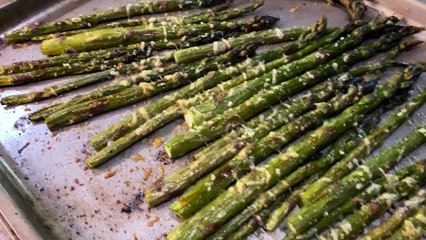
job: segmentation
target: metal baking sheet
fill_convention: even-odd
[[[85,239],[162,239],[166,233],[180,221],[167,208],[168,203],[150,210],[142,203],[139,209],[129,214],[120,212],[124,205],[134,203],[136,197],[159,176],[159,165],[164,165],[167,175],[186,163],[186,157],[167,164],[157,161],[156,157],[163,148],[155,143],[159,140],[164,141],[184,130],[185,126],[182,120],[175,122],[156,132],[148,138],[138,143],[106,164],[93,171],[86,169],[84,162],[87,156],[94,153],[87,141],[90,136],[119,119],[133,109],[144,104],[139,104],[96,117],[86,123],[70,127],[52,134],[44,124],[33,124],[26,119],[28,113],[56,100],[55,99],[13,108],[0,107],[0,154],[5,158],[3,170],[7,168],[13,175],[8,178],[21,189],[21,194],[29,198],[34,206],[25,212],[32,211],[48,221],[49,229],[58,238]],[[327,15],[330,26],[341,26],[347,22],[347,15],[340,9],[329,6],[321,1],[267,0],[265,6],[255,14],[267,14],[281,18],[278,26],[308,26],[323,15]],[[66,1],[52,1],[46,6],[21,14],[18,22],[7,24],[2,30],[18,27],[33,21],[45,21],[69,17],[111,7],[124,5],[130,2],[126,0],[119,1],[107,0],[68,0]],[[42,57],[37,44],[24,47],[3,44],[0,48],[0,64],[7,64],[16,61],[34,59]],[[403,136],[411,129],[426,121],[424,114],[426,110],[424,106],[386,142],[387,146]],[[63,78],[21,87],[1,89],[0,97],[42,88],[49,85],[63,81],[70,78]],[[402,12],[396,11],[391,6],[383,5],[385,1],[377,1],[373,7],[389,13],[402,13],[408,21],[418,22],[422,19],[410,19],[411,16],[421,16],[419,7],[409,9],[401,8]],[[409,61],[426,61],[426,47],[422,46],[414,51],[402,54],[401,59]],[[270,234],[260,231],[252,239],[281,239],[284,232],[280,229]],[[426,75],[423,75],[414,89],[414,94],[421,88],[426,87]],[[97,85],[59,97],[66,100],[78,93],[82,93],[97,87]],[[426,156],[426,148],[423,147],[410,156]],[[22,7],[33,1],[27,0],[10,1]],[[131,156],[138,153],[144,157],[144,161],[132,161]],[[288,11],[299,4],[300,8],[294,14]],[[400,3],[420,4],[413,0],[400,1]],[[105,178],[106,174],[112,171],[116,173],[112,178]],[[234,0],[234,6],[242,4],[244,0]],[[18,7],[7,10],[16,12]],[[375,9],[370,15],[378,14]],[[419,35],[423,40],[425,35]]]

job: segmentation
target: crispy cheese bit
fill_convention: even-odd
[[[141,154],[137,153],[135,155],[134,153],[131,157],[132,160],[136,162],[144,161],[145,159]]]
[[[346,220],[342,221],[339,225],[339,226],[345,234],[349,234],[352,230],[352,225]]]
[[[405,222],[404,220],[403,235],[403,236],[407,238],[408,239],[413,239],[418,235],[418,231],[410,220],[406,220]]]
[[[228,40],[224,39],[222,39],[222,41],[225,45],[226,49],[231,49],[232,46],[231,45]]]
[[[379,198],[380,200],[385,202],[386,203],[388,207],[392,206],[393,203],[397,200],[398,196],[396,194],[388,193],[383,193]]]
[[[280,39],[282,39],[284,37],[284,33],[278,28],[276,28],[274,29],[276,36]]]
[[[289,10],[290,13],[295,13],[300,9],[301,5],[302,4],[297,4],[297,5]]]
[[[366,189],[367,194],[368,193],[379,192],[381,188],[381,186],[379,184],[373,183]]]
[[[112,177],[116,175],[117,171],[118,170],[112,170],[114,171],[110,171],[105,174],[104,178],[107,179]]]
[[[158,148],[159,147],[163,144],[164,140],[164,139],[160,137],[156,137],[158,138],[155,138],[152,142],[153,145]]]
[[[219,42],[215,41],[214,43],[213,41],[213,51],[214,55],[217,55],[219,52]]]

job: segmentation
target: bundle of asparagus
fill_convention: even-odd
[[[20,62],[0,67],[0,86],[20,85],[42,80],[83,73],[92,73],[33,92],[5,97],[0,102],[5,105],[18,105],[45,99],[96,83],[104,82],[103,86],[65,101],[46,106],[31,114],[30,119],[34,121],[44,120],[50,130],[56,130],[88,119],[97,115],[130,105],[160,94],[165,95],[148,103],[92,137],[89,142],[97,152],[85,161],[91,169],[99,166],[166,124],[183,117],[190,129],[166,142],[165,151],[173,159],[211,143],[193,156],[195,160],[145,190],[146,203],[153,207],[179,196],[168,208],[185,220],[169,233],[166,239],[243,239],[260,227],[273,232],[283,221],[289,229],[287,239],[353,239],[359,236],[363,239],[393,239],[418,238],[426,231],[424,218],[426,163],[425,159],[387,173],[405,157],[426,142],[426,126],[421,126],[393,145],[369,159],[369,155],[378,148],[415,112],[426,102],[426,88],[408,101],[409,91],[420,74],[426,70],[426,65],[402,63],[395,60],[399,53],[418,45],[421,41],[401,41],[423,29],[418,27],[397,25],[398,19],[394,17],[378,18],[372,21],[355,21],[340,28],[327,28],[326,18],[321,18],[310,27],[270,29],[279,19],[271,16],[257,16],[243,20],[229,21],[254,11],[264,3],[256,2],[244,8],[226,9],[230,2],[221,0],[168,0],[164,2],[138,3],[77,18],[25,28],[5,36],[11,42],[32,40],[41,41],[43,53],[53,56],[38,60]],[[113,21],[132,16],[210,6],[216,8],[190,16]],[[359,1],[327,1],[345,5],[354,20],[363,17],[366,7]],[[398,206],[379,226],[371,228],[361,236],[362,231],[388,208]],[[356,68],[351,67],[385,52],[389,52],[377,62]],[[403,72],[397,69],[390,80],[384,81],[381,73],[389,68],[402,68]],[[281,43],[267,51],[256,54],[257,46]],[[397,106],[396,112],[382,122],[383,113]],[[174,49],[160,54],[154,51]],[[298,204],[301,208],[290,214]],[[268,162],[262,162],[276,153]]]

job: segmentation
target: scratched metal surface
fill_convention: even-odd
[[[26,120],[29,111],[37,109],[44,105],[57,101],[56,99],[13,108],[0,107],[0,143],[1,155],[8,159],[7,163],[22,173],[25,177],[24,183],[31,189],[35,200],[47,208],[49,216],[60,225],[67,236],[74,239],[142,239],[146,240],[160,238],[178,223],[178,219],[167,208],[168,203],[149,210],[144,204],[131,214],[121,213],[121,208],[134,200],[134,195],[140,193],[155,180],[159,173],[158,167],[161,163],[156,160],[156,156],[163,148],[152,143],[154,139],[167,140],[186,128],[181,120],[167,126],[129,149],[98,169],[91,171],[85,169],[84,159],[94,151],[86,144],[90,136],[119,119],[136,107],[145,104],[139,104],[96,117],[86,123],[80,124],[52,134],[44,124],[33,124]],[[327,15],[331,26],[340,26],[347,22],[346,14],[342,11],[321,2],[305,1],[297,1],[302,5],[296,13],[288,13],[296,5],[296,1],[271,0],[267,0],[265,6],[255,13],[282,17],[277,26],[308,26],[322,15]],[[52,20],[84,14],[97,10],[128,4],[127,0],[118,1],[108,0],[81,0],[77,1],[62,1],[20,22],[19,26],[35,20]],[[34,44],[25,48],[14,49],[14,46],[0,45],[0,64],[6,64],[15,61],[42,58],[38,45]],[[386,142],[387,146],[406,134],[411,129],[426,121],[423,115],[426,111],[424,106]],[[26,86],[0,90],[0,97],[37,89],[68,79],[63,78]],[[425,54],[426,48],[422,46],[414,51],[402,54],[401,59],[412,61],[426,60]],[[279,230],[271,234],[260,232],[252,238],[281,239],[283,232]],[[187,159],[183,158],[165,166],[166,174],[185,164]],[[414,92],[426,86],[426,75],[424,75],[416,86]],[[137,152],[145,157],[144,161],[132,161],[131,156]],[[426,147],[417,150],[412,156],[426,155]],[[117,171],[113,177],[106,179],[105,174],[110,171]],[[96,85],[76,92],[81,93],[97,87]],[[66,99],[77,93],[70,93],[59,98]],[[236,0],[234,6],[245,2]]]

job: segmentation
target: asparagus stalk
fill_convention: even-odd
[[[377,227],[371,230],[365,235],[359,238],[361,240],[377,240],[384,239],[389,236],[397,229],[402,225],[404,220],[416,212],[421,206],[421,202],[417,201],[411,197],[409,200],[404,201],[403,205],[396,209],[392,215]]]
[[[297,240],[312,239],[315,235],[319,234],[344,216],[354,212],[357,209],[364,204],[369,202],[373,199],[377,197],[382,193],[386,191],[394,191],[394,189],[406,189],[406,185],[412,183],[403,181],[402,180],[407,177],[411,177],[421,182],[426,172],[426,168],[425,161],[419,161],[419,162],[400,169],[393,174],[386,174],[384,177],[373,183],[364,191],[342,205],[330,212],[325,216],[308,231],[306,233],[299,235],[291,235],[284,239],[291,240],[299,239]]]
[[[101,98],[86,102],[67,108],[61,110],[48,116],[45,121],[50,130],[55,130],[65,126],[83,121],[93,116],[135,103],[143,100],[147,98],[178,87],[187,84],[210,71],[216,70],[222,66],[231,63],[240,61],[249,56],[252,56],[255,52],[256,47],[252,45],[244,46],[231,51],[227,54],[194,65],[173,74],[164,76],[161,80],[153,82],[147,83],[142,82],[137,85],[132,86],[118,93]],[[132,81],[137,80],[137,76],[136,79],[132,78]]]
[[[50,39],[42,42],[41,47],[42,53],[46,55],[57,55],[69,52],[79,52],[113,47],[125,44],[130,44],[145,41],[156,41],[164,39],[178,39],[187,36],[187,37],[196,36],[205,32],[212,31],[223,31],[228,32],[232,31],[241,32],[248,32],[260,30],[272,27],[279,19],[269,16],[256,16],[256,17],[243,21],[230,22],[224,21],[198,24],[193,25],[189,28],[181,25],[171,26],[161,26],[147,27],[148,26],[108,29],[104,29],[78,34],[64,38]]]
[[[347,84],[342,84],[337,77],[329,81],[319,84],[311,89],[303,95],[297,97],[269,110],[246,123],[244,127],[237,129],[225,137],[226,143],[220,147],[197,157],[197,160],[187,166],[180,169],[170,176],[165,178],[158,190],[154,189],[148,189],[145,193],[147,203],[151,206],[157,205],[169,199],[185,189],[199,178],[224,162],[238,154],[241,149],[254,141],[263,137],[272,131],[289,122],[290,120],[307,111],[314,108],[315,104],[322,101],[326,101],[333,96],[335,92],[345,88]],[[363,74],[358,69],[348,74]],[[366,69],[372,70],[369,66]]]
[[[119,27],[129,27],[145,25],[160,25],[181,24],[185,25],[194,24],[198,24],[203,22],[220,21],[224,21],[240,17],[246,14],[254,11],[262,6],[263,6],[263,1],[259,1],[252,4],[248,6],[241,8],[236,8],[225,10],[230,5],[230,1],[223,4],[219,5],[213,10],[209,9],[198,14],[191,15],[187,16],[178,17],[174,16],[168,16],[164,18],[160,17],[161,18],[152,17],[148,18],[132,19],[122,22],[114,22],[87,29],[81,29],[68,31],[59,33],[55,33],[38,36],[31,38],[31,40],[36,41],[41,41],[54,38],[69,36],[90,31],[104,29],[111,29]]]
[[[235,215],[253,201],[261,193],[270,188],[316,152],[329,144],[341,134],[355,124],[359,122],[370,112],[384,101],[392,97],[397,90],[401,88],[406,88],[408,83],[413,79],[407,79],[399,76],[390,81],[377,87],[375,92],[362,98],[359,102],[343,111],[341,114],[327,121],[319,128],[303,137],[301,140],[289,147],[289,149],[270,160],[267,164],[257,168],[239,180],[237,184],[226,191],[192,217],[179,225],[168,235],[167,239],[200,239],[213,233],[229,219]]]
[[[372,159],[368,161],[363,165],[359,167],[340,181],[341,189],[332,195],[326,197],[311,205],[305,207],[294,214],[289,216],[286,223],[293,232],[299,234],[305,231],[314,224],[322,217],[324,213],[333,209],[355,195],[367,186],[371,180],[378,177],[381,173],[381,171],[387,171],[397,163],[405,156],[426,142],[426,127],[422,126],[409,134],[405,138],[394,145],[390,148],[383,151]]]
[[[330,169],[328,171],[322,178],[310,186],[301,196],[304,203],[310,204],[315,202],[326,195],[333,194],[332,188],[328,188],[330,184],[338,180],[350,172],[355,166],[360,164],[363,158],[367,157],[369,154],[382,145],[385,140],[419,108],[426,102],[426,89],[424,89],[412,100],[397,109],[396,113],[391,116],[387,121],[382,124],[374,131],[365,138],[356,148]]]
[[[44,69],[40,69],[29,72],[22,73],[10,75],[6,75],[0,76],[0,87],[13,86],[28,84],[43,80],[55,78],[65,76],[73,75],[85,73],[97,72],[112,68],[117,65],[133,62],[146,57],[147,55],[141,54],[143,55],[124,54],[126,55],[119,56],[113,59],[107,60],[106,61],[102,60],[94,59],[89,62],[78,62],[70,64],[65,64],[62,66],[58,66]]]
[[[426,205],[423,205],[415,214],[414,216],[410,217],[406,220],[404,222],[401,228],[400,228],[389,238],[387,239],[392,240],[404,240],[408,239],[413,240],[421,239],[425,236],[426,232],[426,225],[425,221],[426,209]]]
[[[412,186],[407,186],[407,188],[402,191],[396,191],[388,193],[384,193],[375,199],[371,202],[361,207],[361,209],[357,211],[343,220],[338,223],[332,228],[327,232],[319,236],[328,239],[354,239],[372,222],[376,219],[387,209],[391,207],[399,200],[405,195],[409,194],[413,194],[413,192],[418,191],[416,195],[409,199],[414,204],[424,204],[426,195],[426,190],[422,189],[419,189],[421,184],[417,183],[412,183]],[[405,181],[412,181],[412,178],[409,178]]]
[[[220,85],[208,90],[206,96],[212,96],[217,95],[245,81],[260,75],[264,73],[262,61],[267,63],[279,58],[284,54],[292,54],[295,58],[304,55],[303,51],[312,51],[321,46],[329,42],[333,41],[342,34],[342,30],[337,30],[329,35],[325,36],[302,50],[295,53],[293,52],[307,45],[301,42],[308,41],[315,38],[315,32],[309,32],[296,42],[287,44],[280,48],[263,53],[253,59],[247,63],[238,64],[234,67],[230,67],[222,71],[217,71],[206,76],[172,94],[168,99],[161,99],[147,105],[143,108],[125,117],[118,123],[113,125],[102,131],[90,139],[90,142],[95,149],[99,150],[106,146],[107,142],[115,140],[135,129],[147,120],[140,112],[148,112],[149,118],[154,116],[166,108],[172,105],[178,100],[196,96],[197,103],[209,98],[207,97],[200,99],[200,91],[210,88],[222,82]]]
[[[115,8],[108,10],[99,11],[90,15],[88,15],[66,19],[61,21],[44,23],[45,24],[35,23],[13,32],[6,34],[5,37],[6,41],[11,42],[19,42],[28,40],[35,36],[51,33],[67,31],[71,30],[91,27],[94,25],[108,21],[125,18],[151,13],[160,13],[193,8],[200,7],[210,7],[224,2],[224,0],[168,0],[164,2],[140,2],[124,6],[119,8]]]
[[[165,144],[165,149],[169,156],[174,157],[181,156],[209,141],[217,138],[226,132],[230,125],[236,125],[246,120],[251,118],[266,108],[270,107],[282,99],[289,97],[302,90],[331,76],[342,72],[346,69],[348,65],[353,64],[361,60],[368,58],[381,49],[388,50],[391,45],[385,43],[391,39],[396,40],[400,40],[400,34],[385,35],[375,43],[365,45],[344,54],[334,60],[320,66],[300,76],[277,85],[261,91],[235,108],[228,109],[228,110],[196,128],[188,130],[185,134],[176,136]],[[362,35],[364,27],[361,27],[350,35]],[[344,39],[358,40],[358,37],[352,36]],[[279,67],[277,77],[279,79],[282,75]],[[372,23],[365,27],[371,26],[376,24]],[[283,66],[284,70],[287,65]]]

